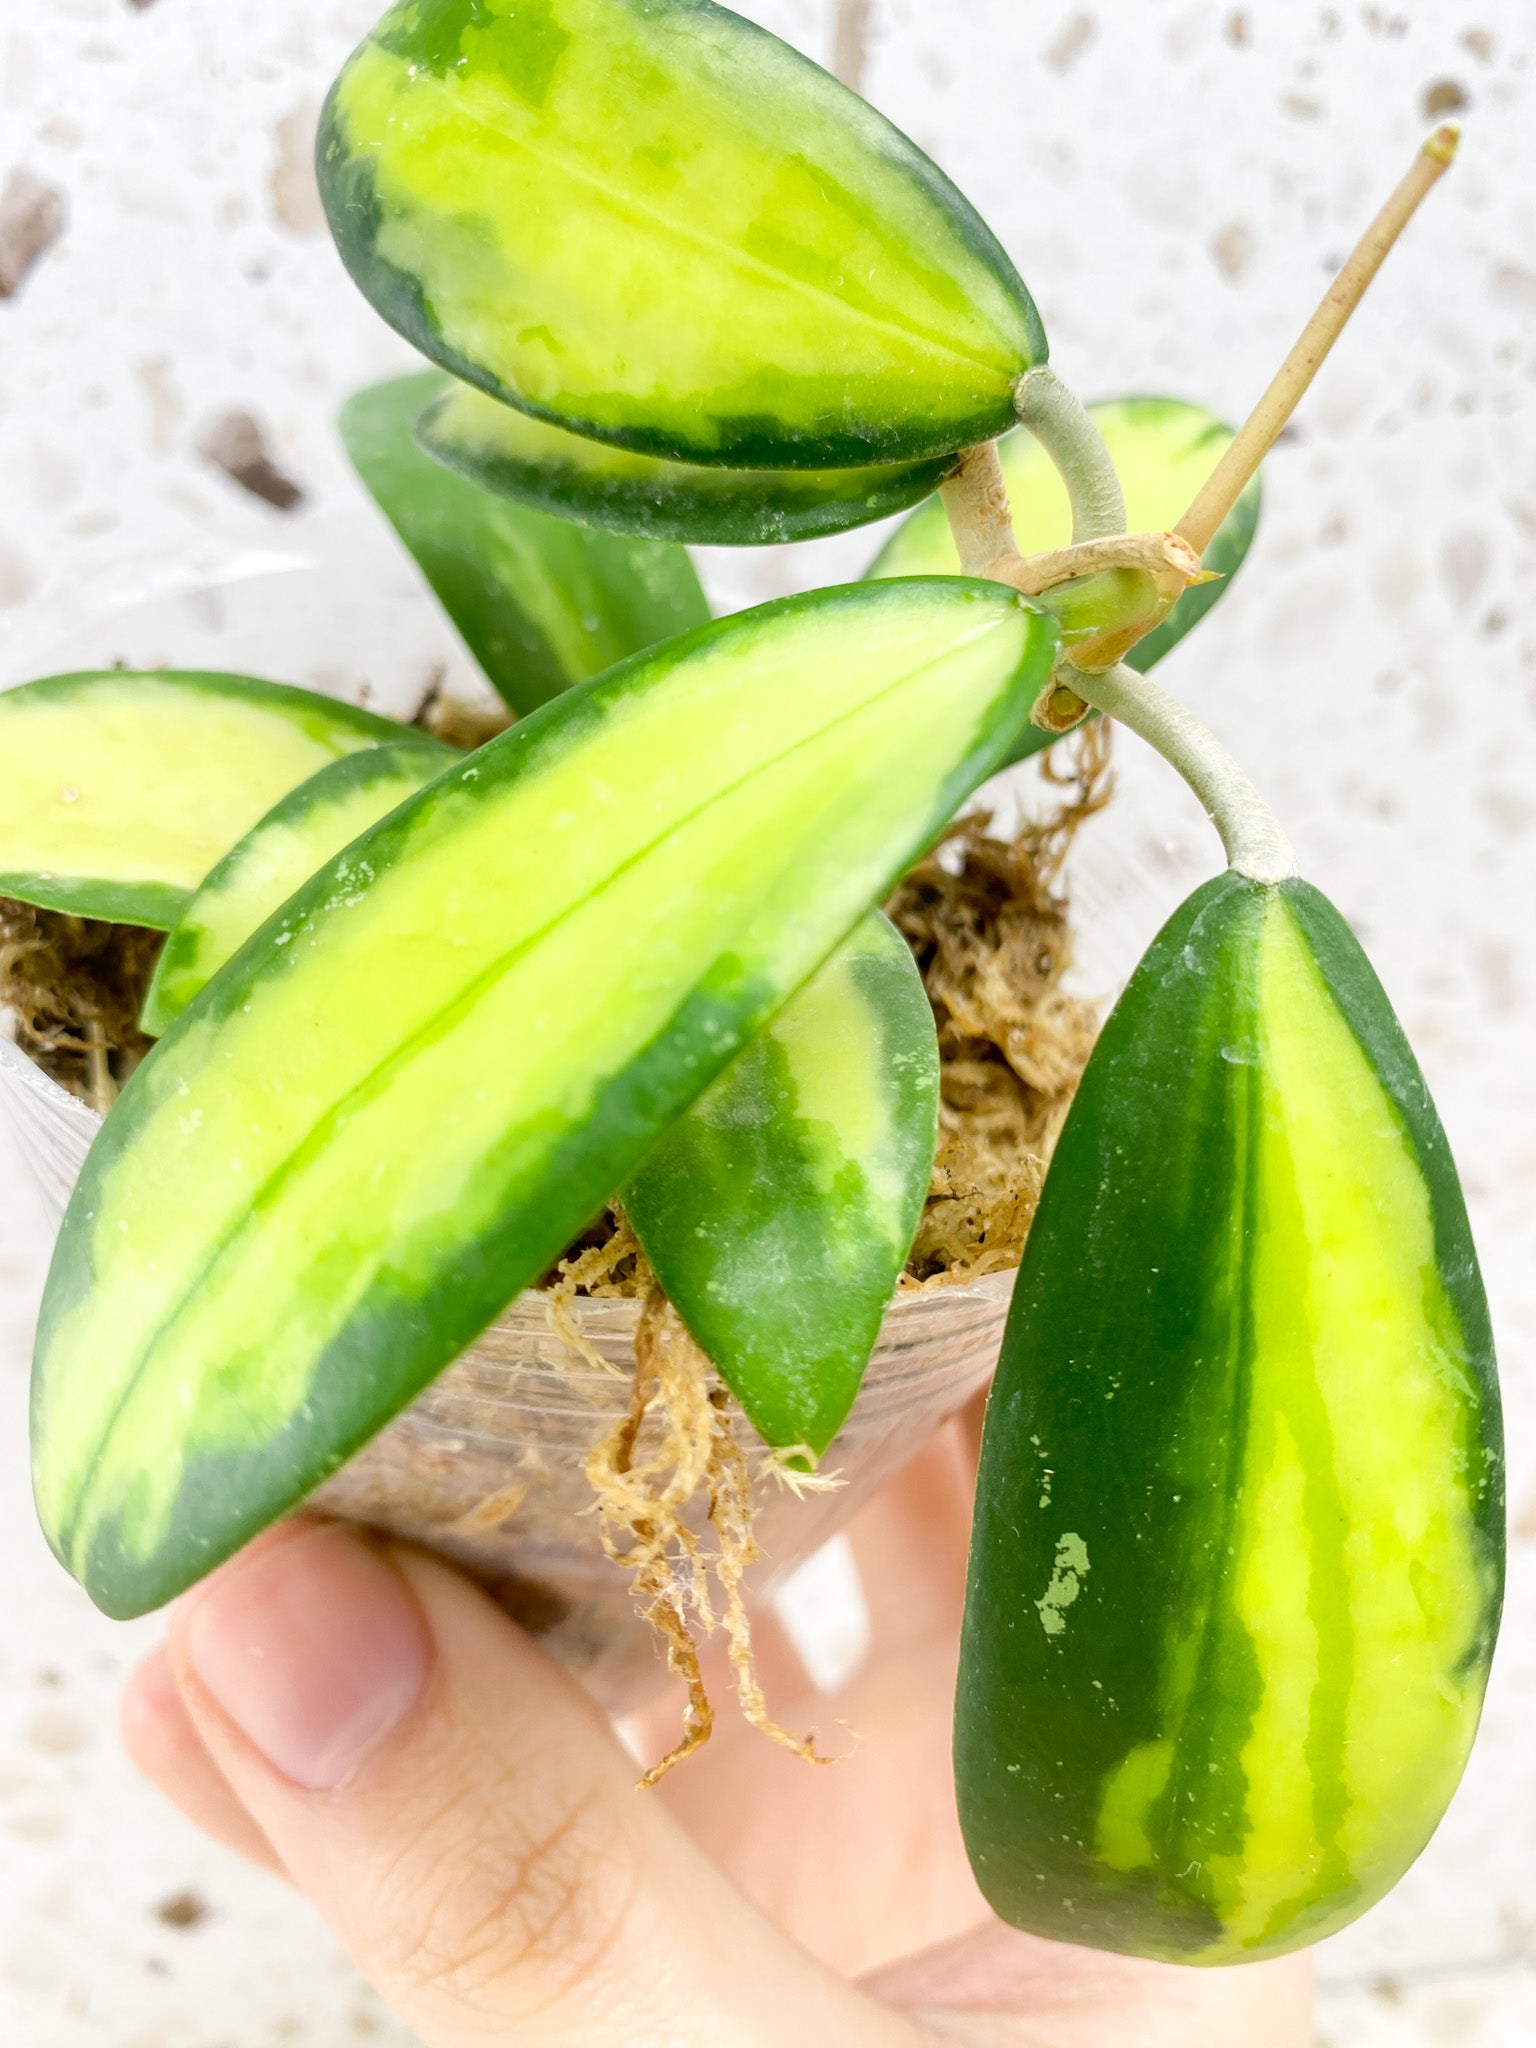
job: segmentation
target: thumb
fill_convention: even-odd
[[[430,1559],[335,1526],[298,1521],[233,1561],[181,1606],[172,1627],[171,1661],[194,1725],[235,1795],[366,1975],[431,2048],[506,2041],[628,2048],[637,2041],[753,2048],[790,2039],[913,2048],[915,2030],[823,1969],[748,1905],[651,1798],[635,1793],[633,1765],[588,1699],[471,1585]]]

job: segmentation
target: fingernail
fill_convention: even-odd
[[[432,1661],[432,1645],[421,1613],[399,1574],[355,1535],[333,1527],[308,1531],[228,1567],[198,1596],[185,1625],[185,1657],[195,1679],[276,1771],[304,1790],[333,1791],[347,1784],[375,1746],[403,1720],[422,1693]]]

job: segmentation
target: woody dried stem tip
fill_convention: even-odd
[[[1422,202],[1453,161],[1460,135],[1456,124],[1443,124],[1426,139],[1409,170],[1352,251],[1272,382],[1175,529],[1202,555],[1296,407],[1389,252]]]

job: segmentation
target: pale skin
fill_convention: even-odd
[[[165,1646],[140,1669],[124,1698],[124,1735],[138,1766],[206,1832],[287,1878],[313,1901],[355,1963],[430,2048],[939,2048],[1232,2048],[1300,2048],[1311,2039],[1306,1957],[1213,1972],[1138,1962],[1016,1935],[990,1917],[967,1868],[954,1814],[948,1727],[978,1431],[974,1414],[948,1427],[856,1521],[852,1534],[873,1617],[874,1651],[845,1693],[831,1701],[810,1689],[786,1642],[761,1629],[759,1647],[774,1709],[844,1761],[814,1770],[723,1711],[712,1744],[653,1792],[637,1793],[635,1759],[577,1686],[479,1592],[440,1562],[339,1526],[298,1520],[270,1532],[180,1603]],[[667,1698],[631,1733],[648,1760],[674,1740],[677,1702]]]

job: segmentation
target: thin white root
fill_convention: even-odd
[[[775,1481],[798,1498],[841,1490],[846,1483],[840,1473],[825,1473],[814,1467],[815,1455],[807,1444],[775,1448],[760,1462],[760,1472],[763,1477]]]

